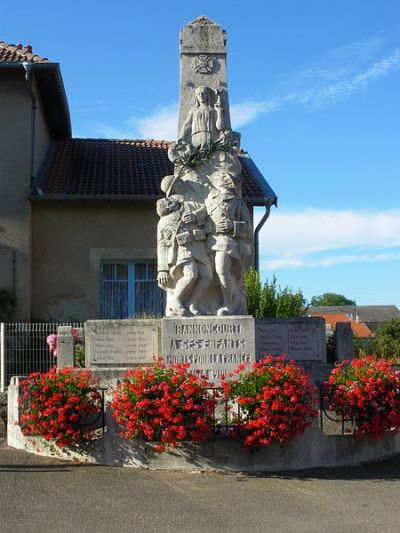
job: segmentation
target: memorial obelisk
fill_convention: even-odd
[[[184,27],[180,35],[180,92],[178,137],[169,150],[169,158],[174,164],[174,174],[164,178],[161,187],[166,196],[158,202],[157,209],[160,219],[158,227],[158,283],[167,293],[166,316],[221,316],[242,315],[247,313],[242,270],[243,262],[251,252],[252,231],[250,214],[241,196],[241,166],[237,155],[240,148],[240,134],[231,130],[226,75],[226,35],[220,26],[204,17],[200,17]]]
[[[242,196],[241,167],[238,157],[240,146],[240,135],[231,129],[226,71],[226,34],[219,25],[205,17],[199,17],[185,26],[180,34],[180,86],[179,119],[177,140],[169,148],[168,155],[174,166],[174,174],[164,177],[160,186],[166,196],[157,202],[157,212],[160,218],[157,232],[158,260],[158,283],[166,292],[166,318],[162,320],[163,355],[167,361],[188,362],[203,371],[211,379],[217,379],[239,363],[254,360],[254,321],[247,313],[242,266],[251,253],[252,233],[251,217]]]

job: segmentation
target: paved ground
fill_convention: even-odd
[[[295,474],[253,475],[193,474],[82,466],[39,457],[5,447],[4,440],[0,445],[0,533],[130,532],[262,532],[285,533],[342,532],[383,533],[400,531],[400,457],[378,464],[346,469],[309,471]]]

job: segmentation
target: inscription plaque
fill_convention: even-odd
[[[278,319],[268,318],[256,320],[256,347],[257,359],[261,359],[266,354],[270,354],[276,356],[286,354],[287,359],[293,359],[299,361],[311,361],[326,362],[325,322],[323,318],[286,318]]]
[[[255,361],[255,355],[254,318],[247,316],[228,317],[165,318],[162,321],[162,351],[165,361],[171,363],[190,363],[190,370],[197,370],[209,380],[215,383],[219,383],[221,376],[233,371],[241,363]]]
[[[137,319],[133,320],[122,320],[86,321],[85,326],[86,366],[117,366],[128,367],[151,363],[154,356],[159,356],[159,324],[158,320]]]

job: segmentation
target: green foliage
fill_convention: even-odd
[[[194,169],[202,165],[209,160],[212,155],[218,151],[229,152],[233,149],[235,145],[235,141],[228,141],[218,140],[213,142],[208,143],[203,146],[199,146],[194,152],[183,156],[175,160],[175,164],[180,168],[179,175],[186,168]]]
[[[354,352],[356,357],[360,358],[369,357],[374,355],[374,338],[370,337],[371,338],[361,338],[354,334],[353,336]]]
[[[356,305],[356,302],[345,297],[344,295],[340,294],[327,292],[321,295],[311,297],[311,302],[310,302],[312,306],[333,306],[352,305]]]
[[[251,267],[246,271],[244,273],[244,279],[246,291],[247,306],[249,314],[255,317],[259,317],[260,302],[261,304],[262,289],[260,277],[259,272],[252,267]]]
[[[86,367],[85,366],[85,347],[83,343],[81,342],[75,344],[75,356],[74,358],[75,362],[75,366],[82,368]]]
[[[371,356],[377,358],[388,359],[398,364],[400,363],[400,317],[397,317],[386,323],[380,324],[378,327],[374,338],[370,338],[364,339],[354,336],[354,346],[357,357],[362,358],[369,357]]]
[[[400,360],[400,317],[396,317],[386,323],[381,324],[377,327],[375,338],[373,342],[373,350],[376,356],[379,357],[394,360]]]
[[[305,300],[301,291],[294,292],[288,287],[281,288],[277,283],[276,275],[273,275],[271,281],[267,280],[262,285],[259,273],[251,266],[244,274],[248,310],[249,314],[256,318],[267,317],[292,317],[301,316],[304,310]]]

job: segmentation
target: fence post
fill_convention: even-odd
[[[75,342],[74,337],[72,333],[72,326],[58,326],[57,333],[57,368],[68,367],[72,367],[75,365],[74,354],[74,346]]]
[[[6,332],[5,323],[1,321],[0,326],[0,392],[5,392],[6,370],[5,366],[6,346]]]

